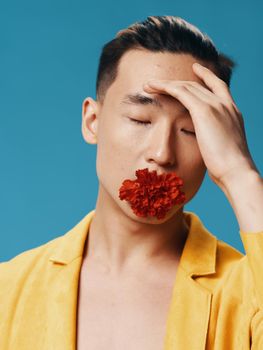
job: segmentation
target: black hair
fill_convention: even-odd
[[[96,84],[96,91],[97,99],[103,103],[107,90],[117,77],[118,65],[123,54],[129,50],[136,49],[142,49],[154,52],[164,52],[189,54],[198,59],[211,65],[215,74],[229,86],[233,68],[236,66],[236,62],[228,56],[218,51],[210,37],[203,33],[195,26],[180,17],[170,16],[149,16],[143,21],[134,23],[125,29],[120,30],[113,39],[103,46],[99,61]]]

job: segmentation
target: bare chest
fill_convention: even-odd
[[[162,350],[164,347],[164,342],[168,312],[171,300],[173,287],[177,268],[174,269],[172,273],[164,278],[148,278],[146,275],[134,276],[117,281],[109,277],[104,273],[100,273],[91,269],[82,269],[80,277],[77,319],[77,350],[84,350],[92,349],[101,350],[109,349],[114,350],[136,350],[140,349],[149,350]]]

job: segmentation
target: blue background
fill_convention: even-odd
[[[95,98],[95,81],[99,56],[102,46],[114,37],[117,31],[137,21],[144,20],[149,15],[172,15],[179,16],[192,23],[210,36],[219,50],[229,55],[238,63],[231,82],[231,93],[245,120],[246,133],[251,154],[261,174],[263,169],[262,144],[263,117],[262,112],[262,55],[262,19],[263,7],[260,1],[173,1],[114,1],[89,2],[85,1],[17,1],[1,2],[0,11],[0,164],[0,261],[4,261],[24,251],[42,244],[65,233],[95,207],[98,185],[95,163],[97,148],[84,142],[81,132],[81,104],[86,95]],[[196,212],[210,231],[218,237],[245,253],[239,234],[239,227],[232,208],[222,191],[206,176],[201,188],[192,201],[185,206],[185,210]]]

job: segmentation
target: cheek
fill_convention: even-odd
[[[206,173],[206,169],[205,165],[202,160],[202,159],[195,158],[192,162],[188,163],[188,165],[183,168],[183,175],[182,175],[185,182],[184,189],[186,193],[187,201],[189,201],[198,191],[204,179]]]
[[[124,179],[133,176],[133,166],[136,161],[132,158],[135,153],[134,150],[136,143],[129,135],[127,129],[121,128],[114,125],[105,125],[103,129],[100,130],[100,134],[98,138],[97,150],[96,167],[98,179],[111,193],[116,192]]]
[[[141,144],[141,140],[146,138],[145,130],[143,134],[143,128],[137,127],[129,123],[127,119],[118,117],[112,119],[108,118],[103,127],[100,134],[100,139],[101,147],[103,151],[104,158],[110,159],[115,160],[119,160],[121,165],[123,160],[129,158],[135,153],[134,150],[140,150],[138,149]]]
[[[177,163],[180,175],[184,181],[184,190],[186,193],[187,200],[190,200],[198,190],[201,185],[205,175],[206,168],[204,163],[196,141],[192,141],[185,142],[187,141],[178,142],[176,148],[177,146]]]

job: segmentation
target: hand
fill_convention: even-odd
[[[226,83],[218,77],[209,69],[201,65],[194,63],[192,67],[195,74],[204,82],[208,89],[195,81],[169,80],[150,80],[144,86],[144,90],[149,93],[153,93],[168,94],[180,101],[188,110],[191,116],[194,126],[197,142],[209,175],[213,182],[220,186],[224,186],[230,177],[236,176],[237,178],[240,171],[257,170],[249,151],[245,133],[243,117],[234,102]]]

